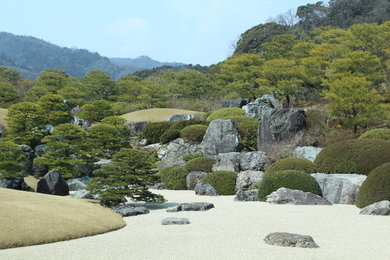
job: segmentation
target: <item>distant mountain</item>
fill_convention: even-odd
[[[51,68],[56,68],[63,69],[71,76],[82,77],[86,75],[89,70],[100,70],[110,75],[116,80],[122,77],[140,70],[149,69],[165,65],[176,66],[184,64],[174,63],[164,63],[153,60],[145,55],[135,59],[119,58],[110,59],[84,49],[64,48],[30,36],[18,36],[5,32],[0,32],[0,66],[2,66],[17,70],[24,78],[35,79],[44,71]]]

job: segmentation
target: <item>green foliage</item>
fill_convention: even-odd
[[[310,192],[317,195],[322,196],[322,192],[320,187],[315,178],[308,174],[304,172],[295,170],[285,170],[264,176],[262,181],[258,187],[259,191],[258,196],[259,201],[266,201],[266,197],[273,192],[283,187],[287,188],[292,189],[300,190],[304,192]]]
[[[200,153],[196,153],[192,154],[186,154],[183,158],[183,159],[185,162],[189,162],[190,160],[203,157],[204,156]]]
[[[81,107],[81,111],[79,115],[79,117],[80,117],[87,120],[91,122],[99,122],[104,118],[113,115],[112,108],[109,102],[105,100],[97,100],[90,104],[86,104]]]
[[[372,129],[368,131],[367,131],[360,136],[359,135],[359,139],[367,138],[376,139],[386,140],[390,140],[390,129],[384,128],[378,128],[376,129]]]
[[[188,172],[198,171],[205,172],[210,172],[212,171],[212,167],[215,162],[215,159],[202,157],[198,157],[200,158],[195,158],[191,160],[186,163],[185,168],[187,171]]]
[[[317,172],[328,173],[354,173],[367,175],[374,169],[384,163],[390,162],[390,141],[384,140],[361,138],[363,139],[358,139],[348,140],[332,144],[325,148],[319,153],[314,162],[315,169]]]
[[[202,179],[202,183],[207,183],[214,187],[218,193],[218,194],[223,195],[234,195],[235,193],[235,187],[236,183],[237,173],[232,171],[214,171],[206,176],[206,177]]]
[[[147,185],[153,183],[154,179],[153,173],[151,171],[154,165],[148,153],[147,152],[134,149],[126,148],[116,153],[112,159],[112,164],[107,165],[103,165],[101,169],[96,170],[92,173],[97,177],[92,178],[86,188],[88,190],[93,194],[99,194],[105,200],[109,200],[113,201],[119,199],[123,196],[127,196],[136,201],[153,202],[163,202],[164,198],[160,195],[153,194],[148,190]]]
[[[129,103],[123,102],[114,102],[111,104],[112,108],[113,115],[117,115],[117,116],[125,114],[131,112],[131,105]]]
[[[0,178],[11,177],[24,177],[23,171],[25,167],[24,161],[25,162],[26,158],[21,148],[17,145],[11,142],[2,141],[0,144]]]
[[[69,122],[69,121],[72,117],[71,113],[67,110],[69,109],[67,105],[63,102],[64,100],[61,96],[54,94],[46,94],[39,99],[38,104],[46,115],[46,124],[50,124],[54,126],[64,123]]]
[[[150,122],[145,128],[141,135],[142,137],[147,139],[149,143],[159,143],[161,137],[164,133],[166,131],[171,127],[173,123],[171,122]]]
[[[101,71],[97,70],[90,70],[86,76],[81,79],[81,82],[83,87],[83,91],[88,101],[102,100],[113,101],[115,100],[115,95],[117,94],[117,90],[115,82],[111,80],[111,76]]]
[[[180,137],[180,130],[171,127],[165,131],[161,136],[160,138],[160,142],[161,144],[165,144],[170,142]]]
[[[7,108],[11,105],[18,102],[20,99],[20,98],[17,91],[15,87],[9,83],[4,82],[0,82],[0,107],[3,108]]]
[[[194,125],[190,125],[184,128],[180,131],[180,137],[187,141],[192,142],[200,142],[202,141],[208,127],[205,125],[196,124]]]
[[[356,199],[356,207],[362,208],[374,203],[384,200],[390,200],[390,163],[385,163],[372,170],[362,184],[359,190],[358,195]]]
[[[173,190],[185,190],[187,189],[186,182],[186,177],[188,174],[184,167],[169,166],[164,168],[159,171],[157,175],[159,176],[164,184],[165,188]]]
[[[68,103],[71,108],[76,107],[77,105],[81,106],[83,104],[84,100],[84,93],[81,92],[77,87],[71,86],[65,86],[65,87],[57,91],[57,94],[64,98]]]
[[[121,136],[124,140],[127,139],[133,134],[131,130],[125,125],[123,124],[127,121],[123,118],[118,116],[108,116],[110,117],[105,117],[105,118],[101,120],[101,123],[107,124],[115,127],[119,132]]]
[[[288,170],[292,170],[301,171],[309,174],[314,172],[314,165],[310,160],[302,158],[290,157],[289,157],[277,161],[267,168],[264,175],[265,176],[281,171]]]
[[[237,130],[241,138],[241,141],[244,146],[244,149],[248,151],[255,151],[257,148],[257,133],[259,125],[259,120],[251,117],[243,116],[230,116],[230,120],[231,118],[236,124]]]
[[[243,109],[239,108],[221,108],[211,113],[210,116],[207,117],[206,121],[209,122],[216,119],[229,119],[233,116],[245,116],[245,112]]]

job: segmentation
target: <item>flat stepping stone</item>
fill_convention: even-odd
[[[189,220],[186,218],[166,218],[161,221],[162,226],[163,225],[185,225],[190,224]]]
[[[363,208],[360,212],[360,214],[365,215],[379,215],[386,216],[390,215],[390,201],[386,200],[382,200],[384,201],[377,202],[367,206]]]
[[[212,208],[214,208],[214,206],[212,203],[202,202],[198,202],[194,203],[184,203],[180,204],[177,206],[167,210],[167,212],[171,212],[188,211],[206,211]]]
[[[119,206],[112,208],[114,211],[120,214],[124,217],[141,215],[142,214],[148,214],[149,212],[149,210],[144,207],[134,207],[130,205],[121,205],[123,206]]]
[[[280,232],[276,232],[268,235],[264,238],[264,240],[266,244],[279,246],[290,247],[312,248],[317,248],[319,247],[314,241],[312,237],[307,235],[303,235],[290,233]]]

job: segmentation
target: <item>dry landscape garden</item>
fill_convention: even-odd
[[[389,259],[390,191],[390,6],[387,0],[360,1],[332,0],[327,7],[321,2],[297,7],[298,23],[290,23],[288,12],[267,23],[258,25],[243,33],[235,46],[234,54],[223,62],[207,67],[189,65],[180,67],[166,66],[136,72],[116,79],[102,70],[89,70],[85,76],[72,76],[63,68],[49,68],[41,71],[36,79],[27,79],[9,65],[0,68],[0,259],[181,259]]]

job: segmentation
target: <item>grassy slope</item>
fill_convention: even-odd
[[[120,117],[122,117],[129,121],[148,121],[152,122],[165,121],[171,116],[175,114],[188,114],[201,115],[205,114],[202,112],[187,110],[178,109],[164,108],[157,108],[155,109],[151,109],[141,110],[125,114]]]
[[[107,208],[91,203],[86,200],[64,197],[0,188],[0,249],[61,241],[102,233],[118,229],[125,226],[125,222],[120,215]]]
[[[8,112],[8,110],[3,108],[0,108],[0,124],[5,125],[3,126],[7,126],[7,121],[5,119]]]

